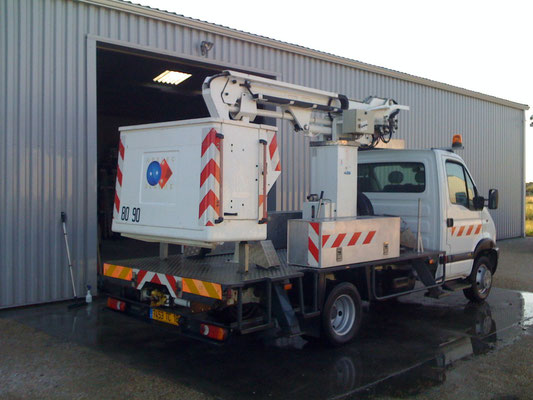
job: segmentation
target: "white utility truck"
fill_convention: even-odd
[[[414,150],[391,150],[373,149],[381,141],[387,143],[397,128],[399,111],[409,109],[393,100],[373,97],[357,102],[345,96],[228,70],[205,80],[202,93],[211,117],[121,128],[118,161],[113,230],[131,238],[162,243],[159,257],[124,260],[104,264],[103,286],[109,294],[108,308],[142,316],[157,322],[174,325],[181,334],[223,343],[233,335],[263,331],[276,335],[299,335],[322,336],[335,346],[353,340],[362,321],[362,301],[380,301],[422,290],[435,299],[460,288],[471,301],[483,301],[489,294],[498,259],[494,225],[485,203],[492,209],[497,208],[498,192],[492,188],[487,200],[480,196],[463,160],[450,149]],[[290,121],[296,132],[310,137],[310,192],[301,212],[268,212],[268,194],[282,171],[276,126],[252,123],[258,117]],[[171,256],[164,249],[170,243],[183,245],[183,254]]]

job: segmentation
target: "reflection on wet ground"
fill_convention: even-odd
[[[480,305],[470,304],[458,293],[437,301],[414,295],[393,304],[373,306],[366,315],[360,336],[356,343],[334,349],[298,338],[264,342],[255,338],[240,338],[228,346],[215,346],[177,337],[171,328],[157,326],[105,309],[101,300],[88,307],[67,312],[65,304],[48,305],[0,312],[0,318],[10,318],[44,331],[60,340],[71,341],[104,352],[117,360],[135,368],[187,385],[199,391],[226,398],[335,398],[419,393],[444,381],[447,370],[454,361],[486,352],[499,345],[511,342],[526,330],[533,330],[533,294],[494,289],[488,302]]]

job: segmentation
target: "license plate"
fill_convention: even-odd
[[[177,326],[179,325],[179,322],[180,316],[172,313],[157,309],[151,309],[150,314],[151,319],[170,324]]]

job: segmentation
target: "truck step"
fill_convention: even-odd
[[[451,281],[453,282],[448,282],[443,285],[443,289],[447,290],[448,291],[457,291],[469,288],[471,287],[471,284],[467,281]]]
[[[429,289],[425,294],[426,297],[434,298],[435,299],[439,299],[450,295],[450,293],[444,291],[439,287],[434,287],[436,288]]]

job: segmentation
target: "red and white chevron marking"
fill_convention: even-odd
[[[319,266],[319,258],[320,234],[319,236],[320,227],[319,223],[310,222],[308,228],[309,232],[308,233],[308,265],[313,266]]]
[[[451,227],[451,236],[459,237],[463,236],[467,236],[476,235],[480,234],[482,229],[482,224],[475,224],[471,225],[466,225],[454,227]]]
[[[269,191],[281,173],[281,165],[276,132],[267,132],[267,144],[268,148],[267,155],[268,153],[267,168],[267,190]],[[264,202],[264,195],[260,192],[258,201],[259,207],[259,215],[263,215],[263,211],[262,207]],[[262,187],[262,176],[261,174],[259,183],[259,187]]]
[[[200,186],[199,222],[200,226],[213,226],[215,221],[220,215],[220,202],[219,198],[220,190],[220,162],[221,140],[217,137],[217,133],[215,129],[210,129],[204,136],[201,147],[201,163]]]
[[[177,298],[179,293],[176,277],[170,275],[141,270],[137,270],[133,270],[137,275],[137,288],[138,290],[142,289],[145,284],[149,282],[166,286],[170,294],[173,298]]]
[[[281,171],[281,166],[278,147],[277,140],[277,136],[275,132],[269,132],[268,135],[268,143],[270,160],[273,167],[274,171]]]
[[[370,231],[347,233],[341,233],[328,235],[324,234],[322,236],[322,248],[328,248],[347,247],[359,245],[366,245],[371,244],[376,233],[375,229]]]
[[[122,184],[123,174],[123,168],[124,160],[125,148],[123,144],[122,136],[119,141],[119,146],[117,167],[116,180],[116,184],[114,202],[114,207],[113,218],[118,217],[120,208],[120,197]]]

